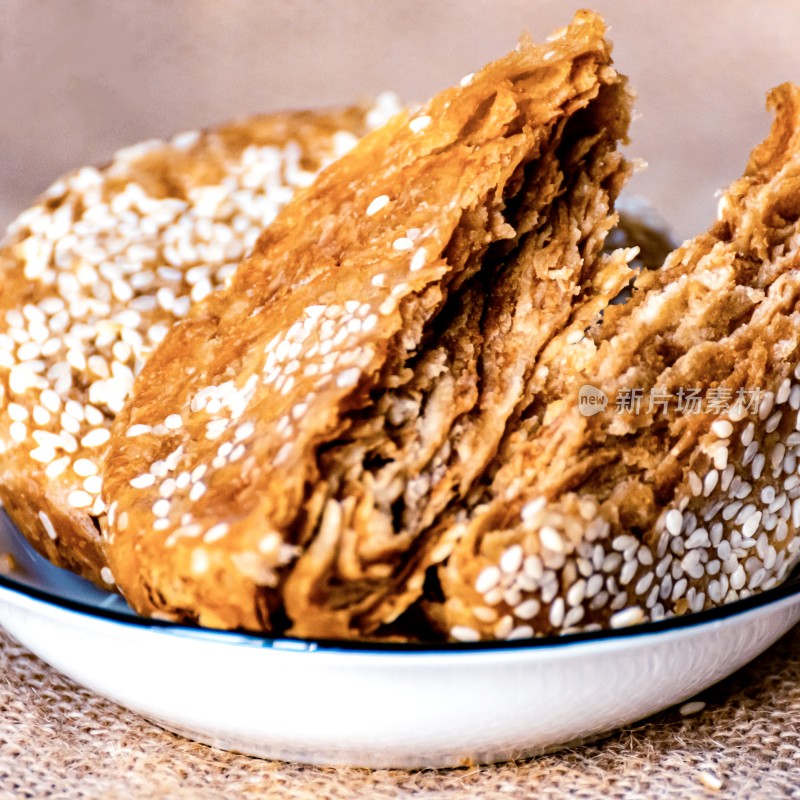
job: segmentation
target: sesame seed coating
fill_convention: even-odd
[[[297,189],[309,184],[318,170],[348,150],[370,128],[382,123],[394,108],[389,95],[372,107],[325,114],[306,112],[257,117],[171,142],[150,141],[119,152],[103,170],[86,167],[60,179],[10,226],[0,249],[0,498],[23,534],[47,557],[106,587],[101,571],[106,563],[97,529],[105,527],[105,514],[92,477],[101,471],[112,421],[121,410],[141,367],[175,321],[185,317],[192,305],[229,281],[239,261]],[[60,535],[54,538],[35,510],[55,506],[61,510],[51,518]],[[130,440],[152,431],[142,426],[130,426]],[[163,421],[168,428],[178,422],[172,418]]]
[[[114,524],[110,566],[123,592],[139,611],[190,613],[206,625],[287,631],[297,636],[368,636],[392,622],[422,593],[427,567],[450,552],[447,539],[428,551],[424,533],[450,503],[465,494],[494,454],[541,351],[570,323],[584,330],[596,324],[600,312],[628,281],[631,250],[600,258],[604,237],[614,220],[611,206],[631,168],[615,150],[628,125],[628,97],[621,78],[611,67],[600,20],[587,12],[566,38],[547,50],[527,44],[477,73],[468,85],[447,90],[429,102],[413,120],[403,114],[363,140],[282,211],[223,292],[209,294],[169,331],[140,373],[131,401],[116,422],[103,489],[128,515],[126,530]],[[529,584],[522,546],[498,553],[499,582],[481,600],[483,621],[499,636],[527,636],[530,625],[494,608],[520,602]],[[553,528],[552,546],[540,552],[543,591],[556,593],[571,534]],[[205,464],[204,492],[170,484],[169,513],[160,517],[160,485],[181,472],[191,472]],[[178,446],[184,451],[153,486],[137,490],[129,480],[149,472]],[[581,625],[583,613],[562,600],[546,610],[560,624]],[[200,575],[191,570],[196,525],[211,566]],[[454,629],[453,636],[467,641],[479,629],[474,621]],[[258,435],[235,443],[236,431],[249,422]],[[265,535],[275,534],[281,546],[265,551],[260,545]],[[126,436],[134,425],[151,426],[153,433]],[[159,517],[167,522],[163,536],[151,536]],[[593,283],[585,294],[577,290],[582,277]],[[181,415],[180,428],[166,424],[171,415]],[[479,578],[482,586],[495,581],[491,572]],[[229,523],[223,533],[214,529],[221,518]]]
[[[721,221],[707,233],[680,246],[660,269],[640,273],[631,301],[609,308],[595,336],[596,352],[576,378],[552,365],[531,405],[519,413],[527,421],[511,433],[480,489],[472,487],[473,504],[439,523],[438,536],[458,539],[436,575],[443,600],[425,608],[440,631],[467,624],[489,640],[497,631],[473,615],[472,606],[484,605],[472,576],[499,564],[502,553],[519,544],[526,558],[544,553],[555,531],[565,544],[557,570],[557,593],[539,581],[494,606],[499,616],[522,606],[536,635],[564,632],[566,620],[551,611],[561,598],[585,610],[578,625],[620,626],[696,612],[713,605],[733,601],[782,581],[800,559],[800,439],[792,403],[800,394],[800,282],[794,269],[800,246],[800,222],[785,223],[774,211],[794,196],[794,179],[800,172],[800,88],[784,85],[769,95],[776,117],[771,135],[758,147],[744,176],[727,190]],[[679,414],[674,403],[665,410],[618,413],[611,407],[588,418],[579,413],[578,392],[587,383],[613,398],[625,387],[656,388],[675,399],[687,387],[731,398],[730,409]],[[533,514],[523,512],[532,497],[546,497]],[[589,523],[581,505],[594,504],[593,521]],[[591,528],[600,519],[605,529]],[[541,608],[528,618],[528,608]]]

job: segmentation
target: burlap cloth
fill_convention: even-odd
[[[638,798],[671,797],[800,798],[800,625],[757,661],[702,696],[707,708],[695,716],[682,716],[676,708],[620,732],[597,744],[523,762],[468,769],[418,772],[315,768],[260,760],[215,750],[169,734],[62,677],[4,634],[0,633],[0,788],[1,798],[117,798],[128,800],[143,798],[297,798],[319,800],[338,798],[415,798],[450,800],[465,798]],[[703,772],[722,779],[722,788],[714,791],[703,784]]]

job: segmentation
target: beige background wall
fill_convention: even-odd
[[[549,0],[117,0],[0,0],[0,227],[61,172],[84,163],[101,163],[118,147],[150,136],[163,136],[246,113],[288,107],[336,104],[392,87],[408,100],[421,100],[513,46],[524,28],[539,38],[565,23],[580,3]],[[629,75],[640,96],[632,152],[650,161],[650,169],[636,178],[635,189],[649,196],[683,237],[699,230],[714,216],[714,191],[740,172],[748,149],[767,131],[764,92],[779,81],[800,79],[800,4],[784,0],[683,0],[597,0],[593,4],[609,21],[618,66]]]

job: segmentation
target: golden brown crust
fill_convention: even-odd
[[[318,169],[348,149],[378,119],[388,103],[374,109],[354,108],[332,113],[299,112],[262,116],[227,124],[207,133],[184,133],[170,142],[147,142],[119,152],[103,170],[85,168],[63,178],[13,224],[0,250],[0,495],[9,515],[37,549],[55,563],[107,587],[110,579],[99,540],[106,507],[100,498],[101,468],[111,422],[123,404],[138,369],[172,322],[186,314],[190,304],[224,283],[243,254],[298,187],[307,186]]]
[[[770,136],[754,150],[745,174],[722,196],[719,221],[709,231],[675,250],[661,270],[642,272],[630,303],[606,310],[604,324],[594,332],[598,351],[577,373],[559,364],[540,384],[549,405],[539,395],[528,419],[505,443],[495,471],[476,498],[477,507],[438,572],[442,600],[427,604],[429,616],[442,631],[455,639],[508,638],[624,624],[695,611],[774,586],[786,576],[800,553],[800,478],[797,467],[800,454],[800,288],[797,184],[800,179],[800,88],[784,84],[769,95],[777,114]],[[610,401],[605,411],[587,417],[578,409],[582,387],[603,391]],[[688,392],[696,389],[704,406],[692,414]],[[440,529],[442,540],[452,540],[453,520]],[[648,403],[651,389],[669,402]],[[633,390],[642,392],[641,409],[635,408]]]
[[[442,93],[411,119],[403,115],[369,136],[283,211],[225,291],[210,296],[168,334],[137,379],[132,399],[116,423],[106,469],[105,495],[112,504],[107,555],[117,583],[136,610],[193,619],[214,626],[278,630],[290,625],[297,635],[357,636],[393,619],[420,593],[422,571],[413,557],[421,535],[453,497],[463,497],[491,458],[541,349],[557,334],[582,332],[627,280],[626,253],[600,257],[604,238],[614,219],[610,206],[628,170],[614,148],[625,135],[629,110],[624,84],[612,67],[600,19],[584,11],[560,38],[544,48],[522,43],[517,51],[479,72],[465,85]],[[381,605],[405,581],[403,598]],[[396,486],[384,467],[397,465]]]

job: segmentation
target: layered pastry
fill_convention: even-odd
[[[275,116],[122,153],[104,171],[84,170],[57,184],[36,208],[21,217],[2,251],[4,331],[0,334],[0,495],[24,532],[50,559],[118,588],[138,612],[167,619],[304,637],[491,640],[614,627],[698,611],[770,588],[785,578],[800,552],[800,292],[796,185],[800,179],[800,88],[785,85],[770,94],[776,122],[739,179],[723,195],[715,226],[671,253],[658,226],[619,216],[616,200],[633,167],[618,150],[627,137],[632,97],[613,66],[601,19],[583,11],[541,47],[524,40],[517,49],[411,112],[403,111],[369,134],[388,105],[327,115]]]
[[[800,549],[800,275],[798,181],[800,177],[800,88],[784,84],[771,92],[768,103],[777,113],[770,135],[753,152],[743,176],[723,193],[715,226],[671,253],[661,270],[641,272],[629,303],[606,310],[602,324],[588,332],[594,356],[576,371],[570,350],[558,355],[514,429],[508,430],[495,459],[470,500],[441,520],[435,540],[456,542],[429,583],[428,615],[441,632],[457,640],[500,639],[629,624],[697,611],[776,586],[797,562]]]
[[[399,108],[391,95],[384,95],[373,106],[326,113],[304,112],[255,117],[206,132],[181,134],[169,142],[150,141],[119,151],[104,169],[83,168],[58,181],[12,224],[0,248],[0,498],[13,521],[42,555],[109,589],[113,584],[100,544],[107,506],[101,498],[103,458],[109,442],[111,422],[123,406],[141,366],[175,320],[185,317],[191,306],[225,283],[263,230],[298,189],[308,186],[320,169],[347,151],[368,130],[380,125]]]
[[[441,514],[464,503],[497,454],[509,428],[517,425],[539,359],[559,342],[576,342],[629,280],[632,250],[603,253],[605,236],[617,220],[612,205],[630,169],[616,147],[626,137],[630,102],[624,79],[613,69],[601,20],[586,11],[543,47],[524,42],[513,52],[443,92],[414,114],[401,114],[360,142],[281,212],[223,291],[209,295],[174,326],[145,364],[126,407],[116,420],[105,473],[109,566],[122,593],[140,612],[220,627],[257,629],[303,636],[352,637],[379,634],[421,596],[425,570],[447,551],[450,541],[430,542]]]

